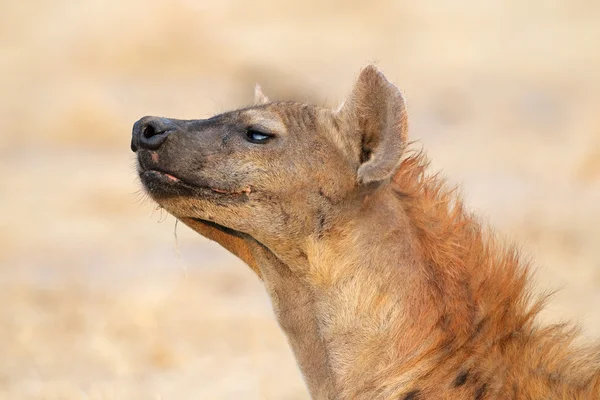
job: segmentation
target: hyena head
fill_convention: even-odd
[[[406,140],[407,123],[404,103],[400,92],[372,65],[362,70],[349,98],[336,110],[291,102],[269,102],[257,86],[255,106],[218,115],[208,119],[182,120],[146,116],[134,124],[131,148],[137,155],[139,176],[147,193],[171,214],[189,224],[193,221],[223,228],[228,232],[248,235],[268,247],[277,247],[278,242],[300,240],[314,234],[336,207],[360,193],[367,193],[388,181],[398,168]],[[196,229],[209,237],[202,229]]]

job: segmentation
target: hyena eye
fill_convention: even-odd
[[[246,137],[248,141],[257,144],[263,144],[270,140],[273,136],[272,134],[267,133],[254,129],[250,129],[250,128],[246,130]]]

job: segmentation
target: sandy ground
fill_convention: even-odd
[[[284,338],[273,319],[268,300],[254,275],[231,255],[180,225],[174,237],[175,221],[141,198],[129,146],[131,124],[147,114],[184,118],[203,117],[251,102],[253,84],[258,81],[272,98],[310,101],[334,106],[343,99],[360,67],[373,60],[402,88],[409,106],[412,137],[428,150],[435,168],[444,170],[451,182],[461,184],[468,203],[504,236],[521,244],[524,251],[536,259],[538,290],[561,288],[543,317],[551,321],[570,319],[580,322],[586,338],[600,338],[600,47],[600,3],[586,0],[391,2],[331,1],[274,2],[166,0],[153,1],[47,0],[11,2],[0,1],[0,169],[0,302],[0,399],[307,399],[302,382]]]

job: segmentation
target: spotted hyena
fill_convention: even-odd
[[[436,176],[427,173],[424,153],[408,150],[407,115],[401,92],[371,65],[361,71],[350,95],[338,110],[292,102],[270,102],[258,89],[256,105],[201,120],[181,120],[144,116],[133,127],[132,150],[137,153],[139,176],[148,194],[171,214],[201,234],[216,241],[247,263],[265,284],[281,327],[287,336],[313,399],[600,399],[600,352],[596,346],[581,351],[570,346],[574,333],[563,326],[540,326],[535,320],[542,303],[529,300],[528,267],[513,248],[496,242],[463,207],[461,200]]]

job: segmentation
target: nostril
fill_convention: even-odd
[[[132,136],[132,150],[137,151],[135,150],[139,147],[146,149],[156,149],[164,143],[169,135],[177,130],[177,124],[172,120],[166,118],[156,117],[144,117],[134,124]]]
[[[160,133],[156,127],[150,124],[148,125],[147,125],[143,128],[142,133],[143,137],[147,138],[148,139]]]
[[[153,118],[145,123],[142,127],[142,131],[141,133],[144,138],[149,139],[155,136],[171,132],[175,128],[174,124],[169,120],[165,118]]]

